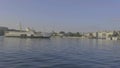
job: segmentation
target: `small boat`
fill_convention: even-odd
[[[50,38],[52,34],[51,33],[41,32],[36,32],[36,31],[29,28],[25,29],[27,30],[20,30],[10,31],[6,31],[5,33],[5,37],[14,37],[27,38]]]

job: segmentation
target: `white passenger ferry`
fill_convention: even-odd
[[[29,28],[25,29],[27,30],[22,30],[10,31],[6,31],[5,33],[5,37],[14,37],[27,38],[50,38],[52,34],[51,33],[41,32],[36,32],[36,31]]]

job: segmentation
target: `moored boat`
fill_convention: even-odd
[[[50,38],[51,37],[51,33],[41,32],[36,32],[36,31],[29,28],[25,29],[27,30],[23,30],[11,31],[6,31],[5,33],[5,37],[14,37],[27,38]]]

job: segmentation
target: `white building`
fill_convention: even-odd
[[[111,38],[113,34],[113,32],[109,32],[105,31],[106,32],[98,32],[98,36],[96,36],[100,39],[104,39]]]

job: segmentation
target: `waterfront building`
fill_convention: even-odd
[[[102,32],[98,32],[97,34],[97,38],[100,39],[104,39],[111,38],[113,36],[113,32],[109,32],[106,31]]]

